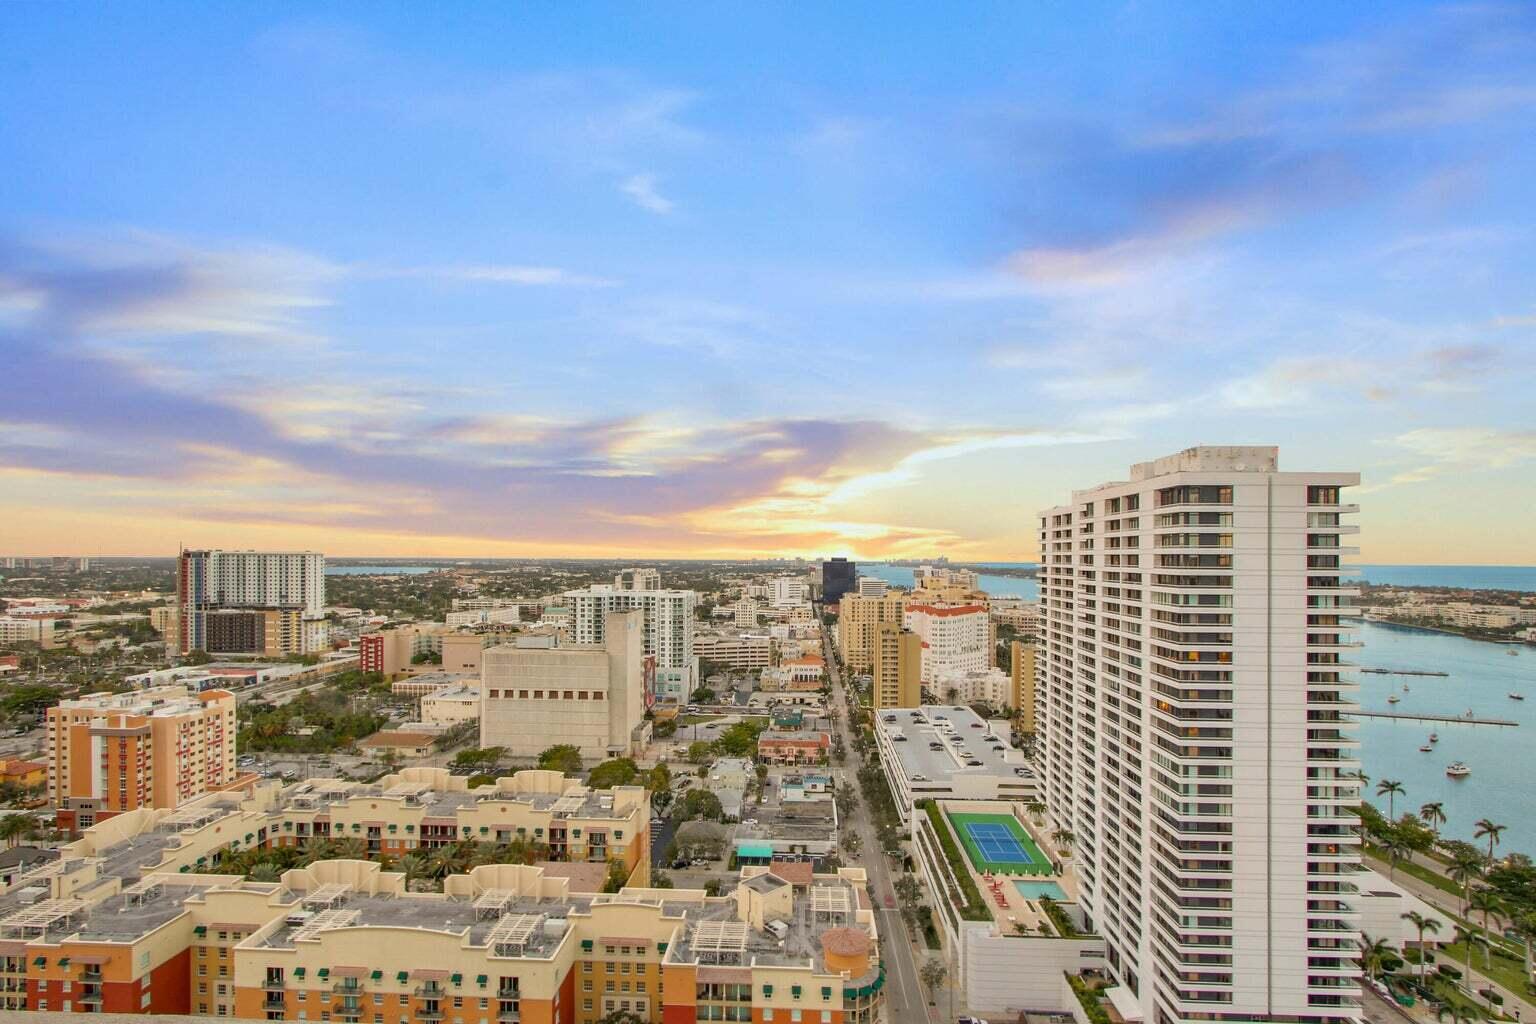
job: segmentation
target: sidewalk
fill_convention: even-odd
[[[1458,900],[1446,892],[1407,873],[1401,873],[1390,879],[1409,892],[1452,918],[1460,918]],[[1535,997],[1513,992],[1505,986],[1481,973],[1477,967],[1478,957],[1474,955],[1467,987],[1474,992],[1482,987],[1491,987],[1505,999],[1504,1008],[1507,1012],[1519,1009],[1523,1017],[1536,1009]],[[1367,853],[1362,859],[1385,872],[1389,870],[1386,864]],[[1461,960],[1447,961],[1443,956],[1440,962],[1451,962],[1459,969],[1466,971],[1468,966]],[[1454,937],[1435,935],[1427,938],[1448,942]],[[1438,866],[1431,862],[1423,865],[1432,868]]]

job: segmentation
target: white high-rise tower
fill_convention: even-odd
[[[1131,468],[1130,479],[1072,493],[1072,502],[1040,514],[1042,633],[1037,669],[1038,761],[1055,824],[1072,832],[1085,912],[1106,941],[1107,967],[1139,1000],[1147,1022],[1275,1021],[1328,1024],[1360,1017],[1359,918],[1351,902],[1360,855],[1352,806],[1360,800],[1352,710],[1358,683],[1348,664],[1356,592],[1341,578],[1344,536],[1358,530],[1340,519],[1358,507],[1343,504],[1342,489],[1360,481],[1353,473],[1281,473],[1274,447],[1198,447]]]

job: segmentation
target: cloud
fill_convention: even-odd
[[[852,498],[916,480],[931,463],[977,452],[1080,441],[1079,437],[1033,430],[957,429],[936,432],[866,419],[791,417],[726,421],[660,415],[553,417],[521,412],[443,415],[435,402],[350,385],[226,390],[205,378],[155,371],[153,361],[125,357],[112,332],[130,321],[153,327],[162,350],[188,338],[249,343],[252,323],[302,328],[307,314],[329,301],[316,272],[291,288],[290,263],[243,259],[234,251],[157,250],[152,261],[127,252],[119,264],[94,251],[76,259],[11,245],[0,251],[0,272],[9,293],[30,295],[31,319],[4,334],[10,395],[0,469],[93,483],[100,499],[94,507],[190,522],[377,530],[385,523],[397,535],[499,538],[509,530],[552,546],[776,551],[791,544],[863,543],[870,552],[954,538],[953,533],[904,525],[897,509],[886,523],[840,514]],[[233,295],[258,313],[217,319],[183,314],[179,302],[197,311],[208,295]],[[243,280],[237,292],[216,276],[193,274],[193,263],[204,269],[282,271]],[[704,310],[725,321],[752,321],[743,310]]]
[[[675,205],[673,201],[664,197],[658,192],[655,175],[638,174],[625,179],[620,186],[620,190],[638,206],[653,213],[665,215],[672,212]]]

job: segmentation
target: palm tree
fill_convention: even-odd
[[[1367,934],[1362,934],[1361,964],[1369,978],[1377,979],[1384,973],[1386,964],[1396,958],[1390,943],[1386,938],[1373,938]]]
[[[1054,844],[1063,849],[1063,852],[1075,842],[1075,834],[1070,830],[1058,827],[1051,834],[1051,838]]]
[[[17,845],[20,840],[32,834],[36,828],[36,821],[32,815],[24,813],[11,813],[0,819],[0,837],[5,840],[7,848],[11,848]]]
[[[1513,928],[1520,936],[1523,941],[1524,949],[1525,970],[1527,978],[1536,975],[1536,962],[1533,962],[1532,947],[1532,939],[1536,937],[1536,913],[1527,912],[1516,916],[1511,923]]]
[[[1440,930],[1440,920],[1433,917],[1426,917],[1415,910],[1400,914],[1400,918],[1409,921],[1416,929],[1418,934],[1417,947],[1420,955],[1419,966],[1421,974],[1427,964],[1427,951],[1424,946],[1424,937],[1426,933],[1434,933]]]
[[[1488,918],[1490,913],[1499,914],[1505,910],[1505,903],[1495,891],[1485,886],[1483,886],[1472,892],[1468,904],[1468,910],[1481,912],[1483,929],[1486,933],[1488,929]]]
[[[1422,805],[1419,811],[1419,816],[1434,832],[1438,841],[1439,829],[1448,821],[1442,802],[1430,802]]]
[[[1389,800],[1388,821],[1395,820],[1395,796],[1405,794],[1401,781],[1388,779],[1383,779],[1377,784],[1376,795],[1387,795]]]
[[[264,882],[277,882],[280,876],[280,872],[275,864],[265,861],[254,866],[247,876],[251,881]]]
[[[1463,916],[1466,912],[1466,902],[1470,897],[1470,884],[1472,880],[1481,877],[1483,873],[1483,860],[1475,853],[1466,849],[1461,849],[1446,872],[1450,878],[1462,886],[1462,893],[1459,912]]]
[[[1047,810],[1047,805],[1042,801],[1038,799],[1033,799],[1026,804],[1026,810],[1038,825],[1043,821],[1043,817]]]
[[[1455,932],[1456,941],[1464,944],[1464,966],[1470,983],[1471,970],[1470,965],[1473,946],[1480,943],[1486,951],[1488,944],[1486,938],[1474,930],[1457,925]]]
[[[1381,850],[1389,856],[1389,877],[1395,879],[1395,867],[1400,859],[1411,858],[1413,851],[1413,846],[1407,836],[1403,834],[1401,830],[1393,828],[1381,843]]]
[[[1494,823],[1491,819],[1484,818],[1476,822],[1474,829],[1474,838],[1488,838],[1488,861],[1492,864],[1494,857],[1494,849],[1500,840],[1501,833],[1506,830],[1507,826]]]
[[[413,852],[402,855],[397,866],[406,875],[406,886],[408,890],[412,881],[425,877],[428,872],[428,858],[419,852]]]

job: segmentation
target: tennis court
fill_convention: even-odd
[[[1051,875],[1055,873],[1051,863],[1018,820],[1010,815],[950,812],[949,818],[975,869],[981,873],[1025,875]]]

